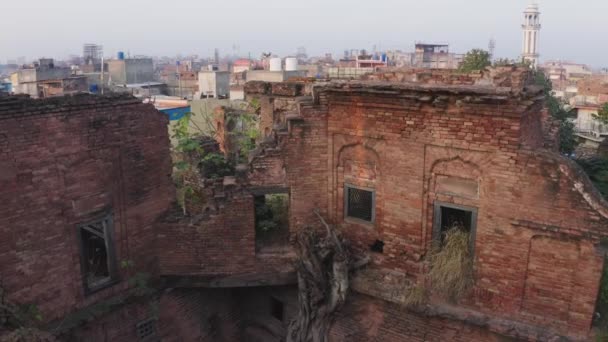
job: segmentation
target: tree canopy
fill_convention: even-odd
[[[460,66],[460,71],[464,72],[468,72],[482,70],[491,65],[491,61],[489,52],[481,49],[474,49],[467,52]]]
[[[561,102],[553,94],[551,81],[547,78],[543,72],[537,71],[535,73],[535,82],[543,87],[547,109],[552,117],[559,121],[559,129],[558,133],[559,137],[559,149],[561,153],[568,155],[572,154],[578,144],[574,130],[574,124],[569,119],[571,115],[570,111],[566,110]]]
[[[608,103],[605,103],[602,108],[601,107],[597,114],[593,114],[593,118],[598,121],[602,124],[604,125],[608,125]]]

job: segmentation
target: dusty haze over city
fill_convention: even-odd
[[[496,57],[516,58],[521,52],[521,34],[522,12],[529,0],[470,0],[464,1],[442,0],[419,1],[403,0],[354,1],[332,0],[287,1],[283,0],[252,1],[248,0],[212,1],[179,0],[175,1],[110,0],[99,2],[77,0],[33,1],[2,0],[2,12],[11,14],[3,17],[3,26],[11,29],[0,32],[0,63],[23,56],[30,60],[43,56],[59,58],[80,54],[83,43],[103,44],[105,55],[112,56],[118,51],[127,51],[134,55],[154,55],[197,54],[210,57],[216,47],[222,55],[234,53],[256,57],[263,51],[286,55],[294,52],[298,46],[305,46],[309,55],[320,55],[329,51],[339,56],[345,48],[367,48],[413,50],[414,41],[449,43],[453,51],[463,53],[473,48],[487,48],[489,39],[493,37],[496,41]],[[608,1],[596,0],[547,0],[539,2],[543,26],[540,38],[541,60],[554,59],[570,60],[603,68],[608,50],[605,38],[608,28],[605,17],[608,12]],[[27,16],[27,26],[22,20]]]

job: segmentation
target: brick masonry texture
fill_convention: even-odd
[[[174,200],[166,116],[128,96],[77,96],[43,100],[3,97],[0,102],[0,269],[7,294],[16,303],[38,303],[47,321],[59,320],[66,314],[125,292],[133,272],[149,272],[173,288],[160,294],[157,328],[163,340],[279,341],[288,319],[297,311],[290,245],[269,252],[256,248],[254,196],[276,192],[289,193],[289,228],[291,240],[300,229],[321,229],[315,210],[337,227],[357,251],[371,255],[371,263],[352,277],[352,292],[332,331],[332,341],[498,341],[508,338],[527,340],[588,340],[603,263],[601,240],[607,236],[608,206],[581,170],[556,152],[555,126],[543,108],[541,89],[531,84],[529,74],[520,68],[501,68],[464,76],[436,70],[393,71],[369,76],[363,81],[320,83],[246,83],[246,97],[259,100],[264,139],[233,176],[212,180],[195,177],[190,181],[199,199],[186,201],[187,216],[171,205]],[[411,285],[421,281],[428,267],[424,258],[432,245],[435,206],[439,202],[477,209],[474,249],[475,285],[456,306],[434,297],[425,308],[406,310],[402,302]],[[113,214],[117,260],[133,260],[135,270],[120,269],[120,282],[86,297],[82,286],[76,226],[109,211]],[[131,303],[73,331],[80,340],[134,340],[134,325],[152,314],[146,303]],[[344,218],[344,184],[374,189],[376,198],[373,224]],[[285,305],[283,322],[271,319],[272,297]],[[376,240],[385,242],[382,254],[369,249]],[[219,110],[214,118],[224,128],[225,111]]]
[[[156,330],[156,335],[160,340],[169,342],[188,341],[202,341],[206,342],[223,341],[240,341],[243,328],[241,315],[238,308],[237,298],[231,291],[222,289],[206,290],[202,291],[197,289],[174,289],[163,294],[156,302],[153,308],[150,303],[130,304],[101,317],[90,323],[71,332],[70,339],[74,341],[100,342],[104,341],[123,342],[139,341],[136,328],[137,324],[152,319]]]
[[[522,339],[548,339],[558,336],[585,340],[589,334],[602,269],[603,252],[599,241],[607,234],[608,206],[578,167],[555,151],[554,127],[542,105],[541,89],[533,85],[526,71],[513,68],[501,68],[490,72],[463,76],[440,71],[413,71],[370,75],[367,81],[335,82],[313,86],[312,97],[305,98],[293,87],[295,114],[286,114],[286,132],[273,131],[277,146],[252,161],[256,182],[265,178],[256,166],[277,159],[276,149],[280,149],[286,176],[285,185],[291,192],[291,231],[317,226],[311,210],[317,208],[346,235],[355,247],[372,255],[372,265],[356,275],[352,285],[356,291],[399,303],[411,284],[421,280],[426,268],[423,257],[431,247],[434,203],[441,202],[475,208],[478,214],[474,246],[475,286],[460,305],[468,313],[452,312],[448,316],[464,322],[472,315],[487,323],[486,330]],[[367,224],[344,218],[344,184],[374,189],[376,194],[375,223]],[[284,89],[276,93],[277,86],[254,82],[246,86],[247,96],[269,102],[286,101]],[[448,191],[439,186],[444,179],[474,185],[475,191]],[[384,242],[383,253],[368,252],[376,239]],[[446,303],[433,303],[435,313],[449,311]],[[262,116],[277,114],[263,109]],[[447,315],[437,314],[438,319]]]
[[[2,284],[10,300],[19,304],[31,303],[38,304],[45,321],[52,321],[68,313],[122,292],[129,286],[127,280],[132,274],[128,270],[119,268],[119,283],[85,297],[80,267],[80,258],[77,226],[108,213],[112,214],[117,261],[130,260],[138,270],[158,274],[157,257],[151,251],[155,250],[156,237],[154,223],[158,216],[167,210],[174,199],[174,189],[170,178],[171,168],[166,117],[151,106],[129,96],[104,96],[79,95],[42,100],[34,100],[18,97],[8,97],[0,100],[0,244],[0,269]]]

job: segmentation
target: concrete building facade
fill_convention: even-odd
[[[196,97],[199,99],[208,97],[217,98],[228,98],[230,94],[230,81],[231,73],[227,71],[200,71],[198,74],[198,92]]]
[[[288,80],[294,77],[306,77],[306,71],[297,70],[293,71],[279,70],[280,71],[262,70],[251,70],[246,72],[246,82],[253,81],[278,82],[283,82]]]
[[[40,59],[39,62],[30,67],[20,69],[11,74],[12,91],[17,94],[27,94],[34,98],[45,97],[45,94],[40,82],[54,80],[61,83],[63,79],[69,78],[71,74],[71,70],[68,68],[55,67],[53,59]]]
[[[109,76],[112,84],[124,85],[125,84],[133,84],[149,82],[154,82],[154,71],[153,60],[150,58],[128,58],[126,59],[116,59],[107,61]]]

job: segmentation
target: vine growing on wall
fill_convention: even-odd
[[[200,131],[193,133],[191,131],[193,113],[186,113],[183,117],[179,119],[173,128],[173,133],[172,137],[175,141],[173,148],[174,169],[173,173],[173,177],[176,187],[177,201],[183,211],[184,215],[186,214],[186,208],[185,204],[187,200],[200,201],[192,182],[200,176],[212,178],[221,177],[234,173],[234,166],[222,154],[215,152],[206,152],[203,147],[202,143],[206,140],[212,139],[203,135]]]
[[[198,124],[193,121],[194,113],[187,113],[175,123],[172,129],[174,170],[173,177],[177,192],[177,201],[186,215],[186,201],[199,202],[203,200],[197,192],[194,185],[199,177],[206,178],[221,178],[235,173],[235,166],[239,163],[246,162],[251,151],[255,148],[260,136],[259,125],[259,102],[253,101],[239,109],[229,110],[225,115],[222,131],[218,132],[221,127],[217,127],[208,115],[203,115]],[[225,146],[231,144],[228,148],[232,152],[225,155],[216,150],[205,150],[205,145],[210,146],[214,145],[217,141]]]
[[[6,291],[0,282],[0,331],[5,331],[0,337],[0,341],[5,342],[53,342],[57,340],[54,335],[40,328],[43,321],[43,317],[39,307],[35,304],[30,303],[17,305],[8,300]]]
[[[578,142],[575,135],[574,124],[571,119],[573,117],[573,113],[565,108],[563,103],[559,99],[554,96],[551,81],[546,77],[544,73],[540,71],[534,72],[535,83],[543,87],[543,91],[545,96],[545,100],[546,106],[552,118],[553,118],[559,122],[558,134],[559,138],[559,151],[563,154],[569,156],[573,154],[578,144]]]
[[[227,122],[227,127],[233,127],[228,133],[231,139],[235,141],[237,146],[237,154],[235,157],[235,162],[246,162],[250,153],[256,146],[256,144],[261,135],[259,127],[259,120],[257,115],[249,112],[240,112],[236,113],[229,113],[226,118]]]

